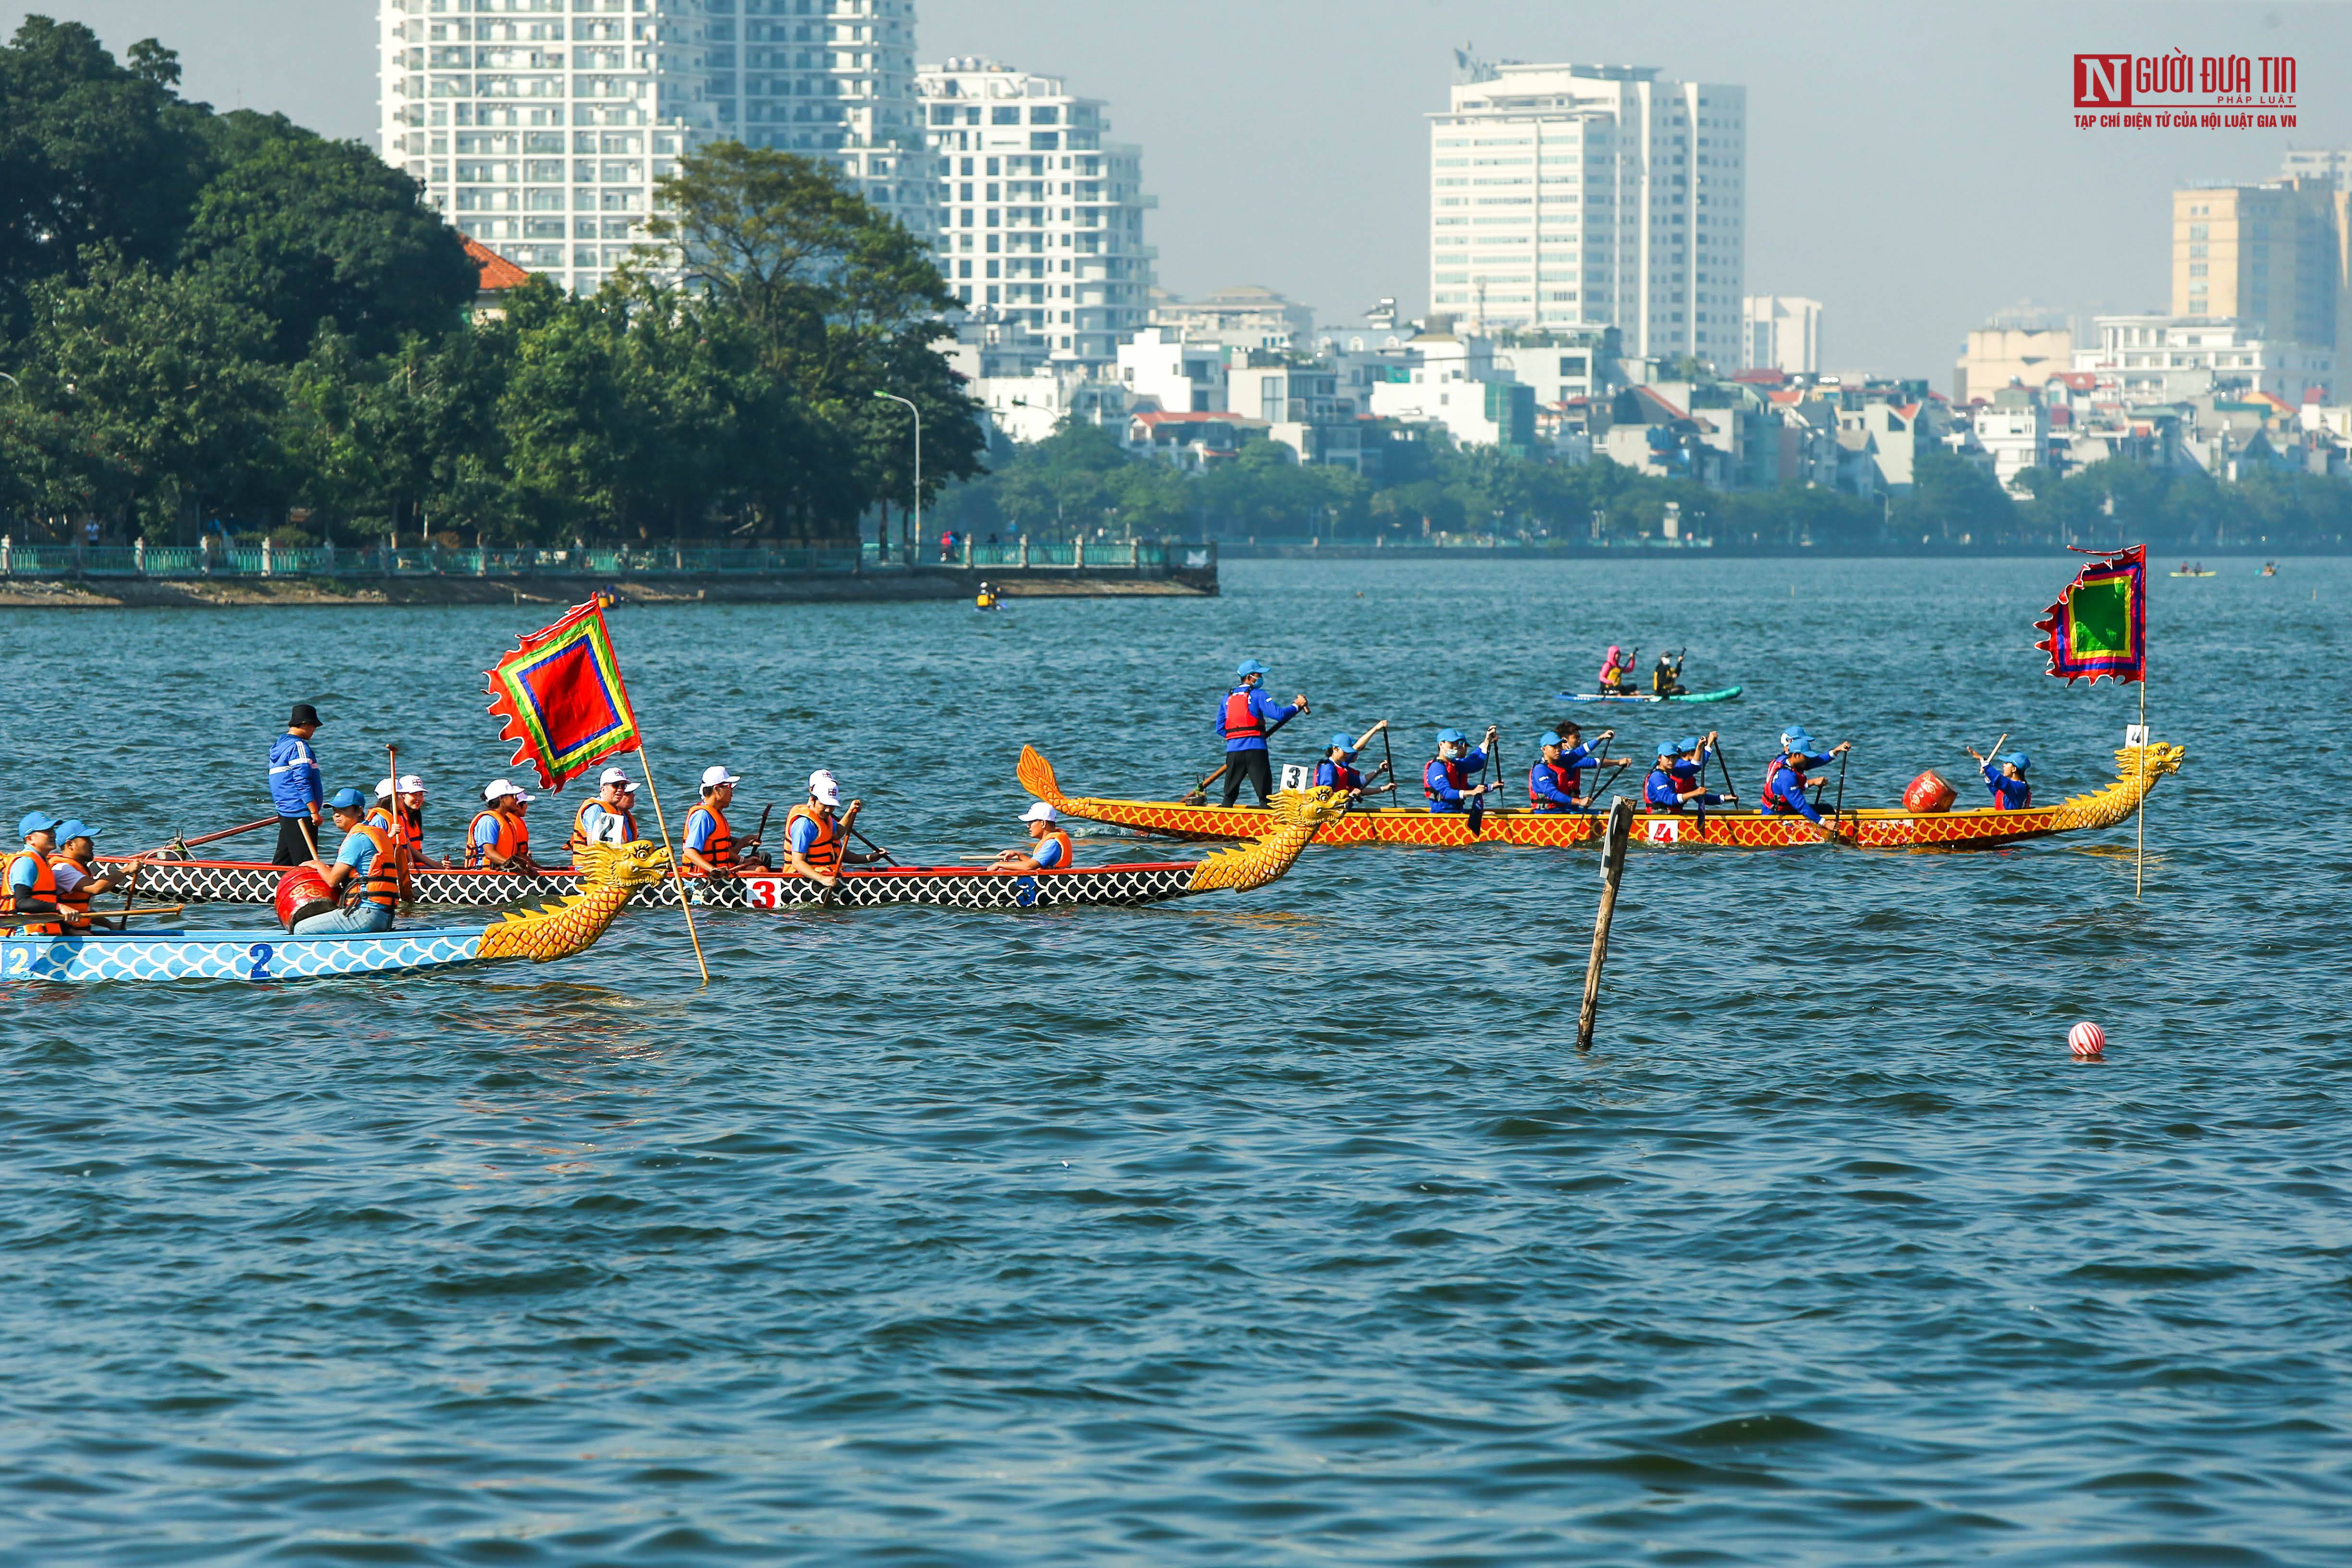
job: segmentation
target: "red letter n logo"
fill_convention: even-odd
[[[2079,108],[2128,107],[2132,102],[2131,69],[2133,56],[2126,54],[2074,55],[2074,107]]]

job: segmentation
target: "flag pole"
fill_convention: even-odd
[[[2139,685],[2140,744],[2138,763],[2142,794],[2137,816],[2137,844],[2136,861],[2135,900],[2139,901],[2144,888],[2146,803],[2149,791],[2147,770],[2151,737],[2147,730],[2147,678],[2144,667]]]
[[[710,977],[696,931],[689,896],[671,840],[646,749],[640,744],[639,754],[665,847],[670,853],[672,879],[677,887],[681,906],[703,984],[708,986]]]

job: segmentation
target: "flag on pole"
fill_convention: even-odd
[[[2048,673],[2069,682],[2106,677],[2119,682],[2145,682],[2147,656],[2146,631],[2147,570],[2144,545],[2135,545],[2084,566],[2035,627],[2045,635],[2036,646],[2049,655]]]
[[[501,737],[519,742],[512,763],[530,762],[543,787],[559,791],[565,782],[614,754],[640,749],[640,734],[603,616],[604,600],[600,595],[541,631],[520,637],[519,647],[488,670],[489,712],[504,721]]]

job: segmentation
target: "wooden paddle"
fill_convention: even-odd
[[[177,837],[166,844],[132,858],[139,859],[163,855],[175,848],[181,850],[255,831],[277,824],[279,818],[274,815],[245,825],[192,837]]]

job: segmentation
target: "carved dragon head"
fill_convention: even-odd
[[[660,881],[669,873],[670,853],[660,843],[643,839],[624,845],[589,844],[577,848],[572,858],[582,876],[583,887],[615,886],[631,889]]]

